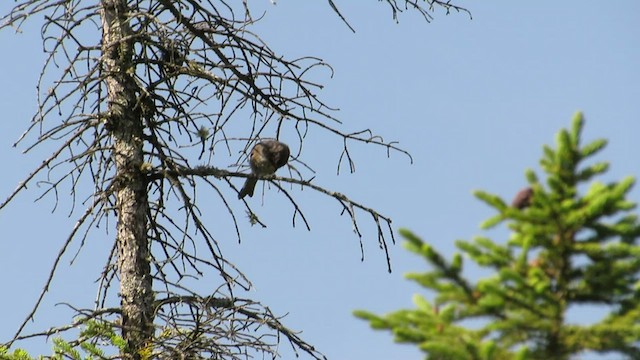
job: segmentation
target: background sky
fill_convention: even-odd
[[[576,110],[585,112],[584,141],[607,137],[611,143],[596,159],[612,162],[604,181],[639,175],[640,134],[640,1],[605,2],[601,1],[462,2],[474,15],[437,13],[432,23],[425,23],[419,15],[406,12],[394,23],[387,4],[374,1],[335,1],[357,32],[353,35],[324,1],[279,0],[275,6],[264,0],[257,0],[255,7],[267,11],[255,30],[273,50],[290,58],[313,54],[330,64],[336,72],[319,96],[337,108],[346,132],[370,128],[387,140],[396,140],[413,155],[413,164],[397,152],[387,158],[384,150],[358,145],[352,147],[357,172],[335,174],[341,148],[326,149],[321,135],[311,138],[304,160],[317,171],[315,183],[347,195],[393,218],[393,228],[407,227],[448,255],[454,254],[453,241],[486,234],[501,242],[509,235],[504,229],[482,232],[477,226],[493,212],[471,195],[478,188],[503,196],[507,201],[525,184],[524,169],[537,168],[543,144],[553,144],[556,131],[569,125]],[[309,232],[301,226],[291,228],[291,210],[273,188],[261,206],[259,195],[251,199],[268,225],[267,230],[242,223],[243,242],[220,236],[223,253],[243,271],[256,286],[250,296],[269,306],[292,329],[303,330],[302,337],[332,359],[421,359],[416,347],[394,344],[388,333],[370,331],[368,324],[350,315],[355,308],[382,313],[412,306],[411,295],[424,290],[402,278],[405,272],[426,270],[425,263],[396,244],[390,248],[393,272],[387,273],[384,253],[377,248],[373,225],[363,213],[359,216],[365,231],[365,261],[361,263],[358,239],[353,235],[348,217],[340,217],[336,201],[306,191],[297,193],[313,229]],[[77,214],[70,216],[68,201],[53,212],[53,197],[34,202],[40,193],[34,185],[0,213],[0,281],[4,290],[0,300],[0,339],[9,339],[33,304]],[[52,148],[46,146],[25,156],[11,145],[26,128],[35,108],[36,80],[43,61],[38,31],[42,15],[37,15],[19,36],[5,30],[0,35],[5,52],[0,59],[0,108],[0,161],[4,165],[0,188],[3,200]],[[79,244],[73,246],[30,330],[34,331],[67,321],[71,312],[55,303],[66,301],[89,307],[95,296],[95,283],[114,234],[95,231],[76,263],[68,265]],[[573,309],[571,320],[584,323],[596,320],[599,313],[590,309]],[[208,208],[212,227],[226,227],[227,218],[216,207]],[[33,353],[44,352],[48,346],[38,342],[29,345]],[[1,2],[0,13],[6,13],[13,2]],[[219,284],[201,284],[204,293]],[[632,200],[640,200],[637,187],[631,192]]]

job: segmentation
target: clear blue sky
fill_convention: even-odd
[[[477,225],[493,213],[470,194],[476,188],[501,195],[508,200],[525,184],[524,169],[537,167],[543,144],[552,144],[556,131],[569,125],[574,112],[581,109],[586,115],[585,140],[606,137],[611,143],[598,159],[612,162],[606,181],[640,173],[640,130],[640,1],[605,2],[601,1],[464,2],[474,15],[471,21],[466,14],[437,15],[430,25],[411,12],[400,15],[399,24],[393,22],[387,5],[376,1],[335,1],[358,32],[352,35],[324,1],[279,0],[274,7],[266,0],[258,0],[256,6],[267,10],[256,30],[272,49],[290,58],[306,55],[319,56],[334,67],[335,75],[320,94],[326,102],[337,107],[346,132],[370,128],[388,140],[396,140],[415,157],[413,165],[397,153],[387,159],[382,149],[354,146],[357,173],[335,175],[340,149],[323,149],[320,135],[305,148],[305,161],[317,170],[316,183],[345,194],[394,218],[394,229],[407,226],[446,254],[453,254],[453,241],[483,234]],[[311,233],[300,227],[291,230],[291,211],[272,188],[261,206],[257,195],[253,200],[269,226],[266,230],[242,223],[243,243],[219,235],[223,253],[253,281],[256,289],[248,295],[271,307],[290,328],[303,330],[303,337],[332,359],[421,359],[420,353],[413,347],[394,344],[388,334],[370,331],[367,324],[350,316],[353,309],[365,309],[381,313],[412,306],[411,296],[422,289],[402,278],[403,273],[426,269],[422,261],[396,245],[390,248],[394,273],[387,274],[384,254],[377,247],[372,227],[364,240],[366,260],[361,262],[358,242],[346,217],[340,217],[336,202],[306,191],[297,193],[311,223]],[[0,339],[9,339],[32,305],[47,276],[49,267],[71,228],[75,215],[68,219],[68,201],[52,214],[53,197],[34,203],[39,188],[33,186],[0,214],[0,281],[2,285]],[[0,187],[3,199],[51,148],[46,147],[26,156],[11,146],[28,124],[35,107],[35,82],[43,61],[38,34],[39,14],[23,34],[0,33],[5,52],[0,61],[2,71],[0,141],[0,158],[4,166]],[[70,268],[68,255],[51,293],[30,329],[35,330],[66,322],[70,312],[54,303],[65,301],[89,307],[95,295],[95,283],[114,234],[112,228],[108,235],[96,230],[78,261]],[[222,228],[228,219],[212,206],[209,227]],[[574,321],[591,322],[597,312],[575,310]],[[489,233],[502,242],[508,235],[504,229]],[[5,13],[13,1],[0,3],[0,12]],[[215,288],[217,284],[203,284],[203,292]],[[639,189],[632,191],[633,200],[639,201]],[[359,215],[362,223],[372,225],[364,215]],[[31,350],[44,351],[36,343]]]

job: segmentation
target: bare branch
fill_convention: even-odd
[[[20,0],[8,13],[0,16],[0,29],[12,28],[19,32],[25,21],[39,13],[44,20],[41,29],[45,62],[37,83],[38,109],[27,129],[14,145],[24,146],[26,152],[53,141],[56,150],[37,166],[0,205],[0,210],[36,180],[44,188],[38,200],[53,196],[55,210],[64,197],[63,186],[69,187],[71,215],[79,204],[87,205],[59,252],[35,305],[9,344],[26,337],[20,334],[37,311],[72,240],[81,239],[74,261],[94,227],[104,225],[105,230],[120,224],[123,211],[118,193],[125,188],[135,188],[144,204],[135,203],[139,220],[137,236],[150,243],[144,259],[155,283],[153,291],[167,296],[158,306],[155,320],[168,328],[167,339],[157,339],[158,349],[184,352],[191,348],[208,355],[213,348],[237,357],[244,347],[276,356],[279,336],[283,334],[294,347],[318,359],[323,357],[280,323],[266,307],[234,297],[234,290],[251,288],[251,282],[225,257],[198,206],[198,190],[211,188],[220,207],[225,209],[239,242],[241,238],[237,205],[250,214],[251,222],[265,226],[246,202],[233,202],[226,197],[238,191],[229,179],[249,176],[239,171],[252,144],[262,138],[286,139],[297,152],[293,159],[302,167],[290,169],[290,177],[266,176],[259,178],[276,186],[291,204],[293,227],[300,218],[308,230],[312,227],[295,195],[280,184],[287,183],[311,189],[338,202],[341,213],[348,215],[364,259],[363,230],[359,212],[368,215],[376,228],[378,247],[384,251],[390,272],[391,266],[387,244],[388,236],[395,243],[389,217],[342,194],[314,184],[315,170],[305,162],[303,142],[314,130],[342,141],[343,147],[337,162],[338,174],[344,162],[352,173],[356,166],[350,150],[355,143],[371,145],[412,158],[395,142],[386,141],[368,129],[354,131],[337,119],[336,108],[322,101],[319,95],[325,80],[333,76],[333,68],[314,55],[289,60],[272,49],[252,30],[256,22],[247,1],[230,3],[223,0],[139,0],[117,1]],[[121,254],[114,246],[99,277],[94,313],[97,319],[108,303],[108,292],[121,278]],[[199,297],[191,291],[185,280],[201,278],[215,269],[229,298]],[[403,8],[416,10],[429,21],[435,8],[468,13],[466,9],[445,2],[429,0],[423,2],[406,0]],[[234,330],[255,330],[265,325],[278,334],[271,343],[248,331],[239,336]],[[232,321],[236,327],[215,335],[209,326],[224,319]],[[138,146],[129,158],[116,148],[125,139]],[[394,0],[387,0],[394,17],[404,9]],[[351,30],[355,31],[331,0],[329,6]],[[122,86],[124,97],[113,97],[115,87]],[[236,340],[234,345],[211,339],[217,337]],[[108,37],[110,30],[119,31],[118,36]],[[60,331],[79,327],[76,322]],[[230,166],[237,171],[221,170]],[[124,133],[125,127],[136,131]],[[87,180],[92,187],[82,187]]]

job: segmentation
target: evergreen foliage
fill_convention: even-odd
[[[107,351],[121,350],[126,348],[126,343],[122,337],[116,334],[116,330],[112,323],[98,320],[93,320],[88,318],[78,317],[73,324],[81,324],[81,329],[78,340],[71,341],[67,341],[60,337],[54,337],[53,342],[52,356],[48,357],[41,356],[33,357],[26,351],[20,348],[14,350],[10,352],[6,347],[0,345],[0,360],[21,360],[50,359],[59,360],[66,359],[81,360],[104,359],[114,358],[114,355],[106,355]],[[144,359],[150,359],[143,356]]]
[[[636,205],[625,198],[635,182],[631,176],[613,183],[603,183],[593,179],[608,170],[607,162],[584,163],[604,148],[607,142],[601,139],[581,146],[581,133],[584,123],[582,113],[574,116],[571,128],[561,130],[557,135],[555,148],[545,146],[540,165],[546,176],[545,185],[531,169],[525,173],[533,193],[529,206],[519,209],[508,205],[498,196],[479,190],[475,196],[496,210],[497,214],[482,224],[484,230],[504,223],[512,233],[505,244],[480,236],[470,241],[456,241],[458,252],[448,261],[435,249],[408,230],[401,230],[408,250],[423,257],[434,270],[407,274],[407,278],[435,292],[432,302],[420,295],[414,295],[415,309],[406,309],[379,316],[366,311],[356,311],[355,316],[368,321],[375,330],[391,330],[396,342],[416,344],[426,355],[425,359],[569,359],[585,351],[615,354],[621,358],[640,359],[640,247],[638,241],[640,234],[640,223],[636,214],[632,212]],[[587,325],[578,325],[567,320],[567,311],[578,305],[597,305],[610,311],[603,318]],[[463,259],[469,259],[481,267],[490,270],[493,275],[474,282],[463,276]]]

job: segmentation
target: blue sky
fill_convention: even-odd
[[[399,153],[387,158],[384,150],[357,145],[352,148],[357,172],[335,175],[340,149],[331,147],[320,132],[311,138],[303,159],[317,170],[316,184],[341,192],[394,218],[393,228],[408,227],[446,254],[453,254],[453,241],[484,234],[477,225],[492,214],[490,209],[472,197],[471,192],[479,188],[509,199],[525,184],[524,169],[537,169],[543,143],[552,145],[556,131],[569,125],[574,112],[581,109],[586,116],[585,141],[605,137],[611,142],[598,159],[612,162],[604,181],[639,175],[640,134],[640,2],[632,1],[609,3],[600,1],[464,2],[474,15],[437,13],[433,22],[427,25],[419,16],[406,11],[395,24],[386,4],[374,1],[335,1],[357,32],[353,35],[332,12],[326,1],[279,0],[275,6],[260,0],[254,6],[267,12],[255,29],[273,50],[290,58],[313,54],[332,65],[336,73],[319,95],[338,109],[345,132],[370,128],[387,140],[396,140],[413,155],[413,165]],[[224,254],[250,278],[256,287],[249,295],[269,306],[278,315],[288,314],[284,321],[331,359],[421,359],[416,348],[394,344],[388,334],[370,331],[367,324],[350,316],[355,308],[382,313],[411,306],[411,295],[423,290],[402,278],[403,273],[426,269],[421,260],[396,245],[390,249],[394,273],[387,274],[384,253],[378,249],[371,222],[362,214],[366,260],[361,263],[359,245],[347,218],[341,217],[336,202],[308,191],[296,193],[312,225],[310,233],[300,226],[291,229],[291,210],[272,188],[261,205],[259,195],[252,200],[269,227],[265,230],[243,222],[241,245],[232,237],[220,241]],[[52,197],[35,203],[39,190],[34,185],[0,213],[0,281],[11,295],[0,297],[3,321],[0,327],[0,340],[11,336],[39,293],[55,256],[73,224],[74,216],[68,218],[69,204],[52,213]],[[5,166],[0,185],[3,200],[51,148],[44,147],[27,156],[11,146],[26,127],[35,109],[35,81],[43,61],[38,34],[39,15],[19,36],[3,30],[0,40],[8,51],[0,60],[3,71],[0,101],[4,120],[0,125],[0,158]],[[34,330],[65,322],[70,312],[55,303],[63,301],[90,305],[95,295],[95,281],[114,234],[96,231],[80,258],[69,268],[69,255],[51,293],[30,329]],[[574,321],[594,321],[597,312],[575,311]],[[211,206],[211,227],[220,227],[219,209]],[[509,234],[503,229],[488,234],[502,242]],[[638,202],[640,190],[632,190],[632,199]],[[0,3],[3,14],[13,2]],[[203,292],[218,285],[203,285]],[[43,351],[39,342],[31,349]]]

